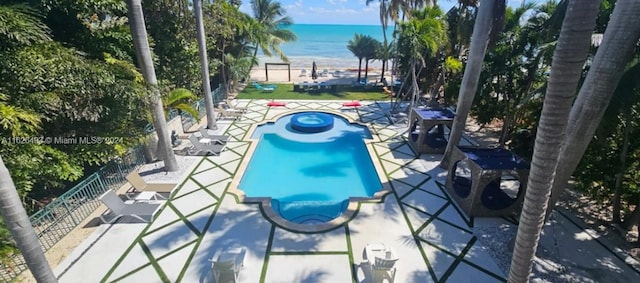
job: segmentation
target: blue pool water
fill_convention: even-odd
[[[238,187],[249,197],[272,197],[274,210],[280,213],[287,220],[298,223],[325,222],[339,216],[345,208],[349,197],[370,197],[382,187],[363,139],[371,139],[371,134],[367,128],[359,125],[351,125],[343,118],[329,114],[334,120],[334,126],[329,130],[318,133],[305,133],[294,130],[290,127],[291,115],[284,116],[274,123],[263,125],[257,128],[252,137],[260,140]]]

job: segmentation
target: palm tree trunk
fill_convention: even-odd
[[[387,61],[388,60],[383,59],[382,62],[382,69],[380,82],[383,82],[385,78],[385,69]]]
[[[158,152],[164,162],[165,171],[177,171],[179,168],[176,158],[171,146],[170,139],[159,90],[157,86],[157,80],[149,46],[147,34],[144,21],[144,17],[140,0],[127,0],[129,22],[139,67],[146,81],[150,88],[150,109],[152,116],[153,122],[158,138]]]
[[[622,186],[624,174],[627,168],[626,163],[630,142],[629,137],[631,127],[630,123],[632,123],[631,110],[626,108],[624,115],[623,145],[620,154],[620,167],[616,175],[614,195],[612,208],[613,212],[612,218],[612,222],[618,224],[622,222],[621,215],[621,198]]]
[[[32,274],[38,282],[58,282],[52,271],[44,254],[43,249],[35,232],[18,194],[12,179],[8,170],[4,164],[0,155],[0,211],[5,223],[23,256]]]
[[[365,81],[367,81],[368,77],[368,65],[369,59],[367,58],[365,62],[365,77],[364,75]]]
[[[493,8],[496,2],[505,0],[482,0],[476,19],[471,40],[470,52],[461,84],[455,116],[448,142],[440,167],[444,168],[448,168],[450,153],[459,143],[463,133],[468,115],[473,102],[481,72],[484,58],[489,41],[489,35],[492,29],[493,17]]]
[[[358,76],[357,78],[358,82],[360,82],[361,76],[361,68],[362,58],[359,58]]]
[[[547,211],[547,217],[553,209],[557,201],[576,168],[593,136],[603,116],[607,106],[630,58],[640,36],[640,8],[640,1],[628,0],[618,0],[616,4],[609,23],[589,71],[571,111],[567,136],[562,146],[559,163],[563,165],[557,168],[552,190],[551,199]]]
[[[213,102],[213,98],[211,92],[211,87],[209,77],[206,40],[202,16],[202,0],[194,0],[193,3],[196,17],[197,31],[197,36],[199,49],[199,53],[201,65],[202,82],[207,118],[207,128],[212,129],[217,129]]]
[[[569,111],[575,95],[583,66],[589,51],[591,35],[595,26],[595,21],[599,8],[599,0],[586,0],[584,1],[570,1],[563,23],[559,39],[554,53],[550,77],[537,132],[529,178],[525,194],[525,198],[516,237],[514,250],[509,272],[508,282],[528,282],[531,273],[533,261],[544,222],[545,211],[553,180],[561,145],[567,124]]]

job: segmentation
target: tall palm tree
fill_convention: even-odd
[[[260,36],[256,36],[256,48],[253,57],[256,58],[258,49],[259,47],[266,56],[271,56],[274,51],[283,61],[288,61],[286,56],[279,47],[281,43],[293,41],[297,40],[297,36],[291,31],[286,29],[282,29],[282,26],[292,25],[293,21],[290,17],[286,16],[286,11],[279,2],[275,2],[271,0],[253,0],[250,2],[254,18],[264,27],[260,30],[265,33]]]
[[[201,67],[202,81],[202,85],[205,102],[205,106],[207,119],[207,128],[212,129],[217,129],[213,100],[211,92],[211,86],[209,78],[209,74],[207,54],[206,38],[202,16],[202,0],[194,0],[193,2],[196,19],[197,37]]]
[[[640,10],[640,2],[632,0],[620,0],[616,3],[601,44],[597,52],[569,116],[569,126],[562,147],[558,163],[563,165],[557,167],[550,202],[547,211],[547,216],[551,211],[575,170],[592,138],[603,115],[627,63],[630,59],[640,36]]]
[[[599,0],[570,1],[555,51],[553,57],[552,67],[536,137],[532,162],[525,197],[524,204],[517,233],[509,275],[509,282],[528,282],[532,267],[533,260],[544,221],[544,214],[553,181],[561,145],[567,124],[568,117],[581,74],[583,66],[589,52],[591,36],[596,24],[596,17],[599,10]]]
[[[366,47],[367,37],[371,37],[363,34],[355,34],[352,39],[347,42],[347,48],[354,56],[358,57],[358,81],[360,81],[360,77],[362,68],[362,59],[366,58],[367,52]]]
[[[8,170],[0,155],[0,212],[4,221],[24,258],[32,274],[38,282],[56,282],[56,279],[44,255],[43,249],[33,228]],[[40,129],[40,116],[24,109],[6,104],[2,101],[7,100],[7,96],[0,93],[0,135],[13,137],[35,135],[36,130]]]
[[[15,186],[8,170],[4,164],[2,157],[0,155],[0,211],[6,224],[11,232],[12,236],[21,252],[32,274],[38,282],[58,282],[50,267],[44,254],[43,249],[20,199]]]
[[[450,154],[454,148],[458,145],[465,127],[467,118],[475,96],[485,55],[489,42],[491,32],[493,27],[495,14],[494,13],[494,8],[499,5],[504,5],[504,0],[483,0],[479,8],[476,18],[471,41],[471,46],[460,89],[455,117],[447,146],[440,165],[442,168],[447,168],[449,161]]]
[[[165,171],[177,171],[179,168],[176,158],[171,146],[169,133],[164,113],[156,75],[151,56],[146,29],[145,30],[144,16],[142,11],[141,0],[127,0],[129,22],[139,67],[150,89],[150,109],[154,125],[158,139],[158,151],[164,163]]]

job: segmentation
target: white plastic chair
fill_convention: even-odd
[[[224,251],[218,256],[216,260],[209,260],[212,264],[212,271],[213,277],[216,283],[221,282],[237,282],[240,272],[244,264],[244,260],[246,249],[244,248],[234,248],[232,249],[228,249]]]

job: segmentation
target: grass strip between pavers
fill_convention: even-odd
[[[348,223],[345,223],[344,227],[345,229],[345,235],[347,243],[347,249],[349,261],[351,267],[352,279],[352,283],[356,283],[357,281],[357,277],[356,279],[357,274],[357,270],[355,268],[355,261],[353,255],[353,249],[351,241],[351,237],[349,229]]]
[[[265,282],[265,278],[267,273],[270,255],[270,252],[272,248],[274,236],[275,236],[275,225],[272,225],[268,239],[267,249],[266,249],[265,253],[265,257],[263,261],[263,265],[260,277],[260,283],[261,283]]]

